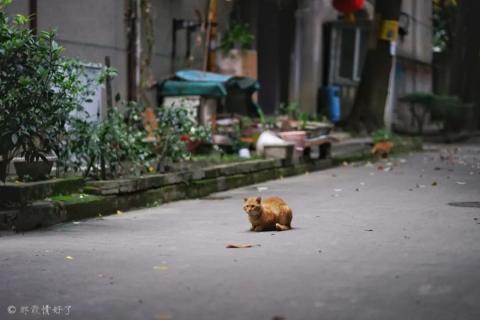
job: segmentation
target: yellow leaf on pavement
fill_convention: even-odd
[[[156,265],[158,266],[154,266],[153,269],[156,271],[164,271],[168,270],[168,266],[166,265]]]

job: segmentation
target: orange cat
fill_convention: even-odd
[[[375,144],[371,151],[373,155],[378,155],[385,158],[390,154],[394,146],[394,144],[390,141],[383,141]]]
[[[262,231],[273,230],[283,231],[291,229],[292,211],[288,205],[279,197],[271,197],[262,201],[261,197],[250,197],[244,199],[243,209],[248,214],[250,222],[253,227],[249,230],[258,232]]]

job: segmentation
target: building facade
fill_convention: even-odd
[[[219,36],[225,31],[233,20],[247,23],[255,38],[254,48],[258,55],[258,76],[261,87],[259,94],[259,104],[267,114],[276,114],[282,104],[297,103],[301,112],[315,114],[326,111],[321,102],[322,88],[329,86],[339,86],[342,108],[342,119],[348,117],[355,98],[356,89],[360,80],[364,61],[368,46],[371,22],[374,17],[374,0],[367,1],[364,10],[357,14],[356,22],[352,24],[344,21],[332,5],[332,0],[217,0],[217,17]],[[128,98],[133,79],[128,56],[132,54],[128,36],[130,26],[128,22],[132,0],[14,0],[8,11],[12,13],[31,14],[31,3],[35,1],[38,30],[57,29],[59,42],[65,47],[67,55],[76,57],[86,62],[103,64],[106,56],[110,57],[112,66],[120,72],[113,82],[113,92]],[[398,130],[410,131],[412,125],[408,107],[397,102],[398,98],[410,92],[418,91],[432,92],[432,6],[430,0],[402,0],[401,24],[404,31],[397,43],[397,54],[392,72],[392,83],[388,108],[389,122]],[[176,70],[183,68],[202,69],[205,53],[205,40],[199,37],[202,33],[198,27],[190,32],[181,28],[174,33],[174,18],[193,24],[205,20],[208,10],[209,0],[154,0],[151,11],[153,35],[153,44],[151,68],[153,80],[159,81],[169,76]],[[144,44],[146,36],[143,26],[140,35]]]
[[[118,75],[112,82],[113,91],[114,95],[118,93],[124,98],[129,97],[129,88],[132,84],[131,73],[129,69],[129,49],[129,28],[130,0],[24,0],[14,0],[11,5],[7,7],[7,12],[12,15],[17,14],[30,15],[35,11],[37,30],[57,30],[57,41],[64,47],[66,56],[74,57],[88,64],[104,64],[106,56],[110,57],[112,67],[118,70]],[[176,55],[172,58],[173,40],[173,23],[174,19],[182,20],[196,23],[207,16],[209,0],[185,0],[181,1],[163,0],[156,0],[152,2],[151,12],[153,28],[153,47],[151,65],[154,80],[161,80],[170,76],[173,68],[202,68],[204,53],[204,42],[197,37],[200,32],[199,28],[190,34],[189,44],[187,44],[188,37],[185,29],[181,29],[176,32],[175,41]],[[218,28],[220,33],[227,28],[232,4],[227,1],[223,0],[218,2]],[[143,26],[140,33],[141,42],[145,44],[146,38],[145,30]],[[186,57],[187,47],[190,47],[190,54]],[[35,1],[35,9],[31,6]],[[156,96],[153,91],[151,97]],[[106,99],[103,94],[102,100]]]

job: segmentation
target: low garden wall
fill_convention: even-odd
[[[0,229],[6,230],[25,231],[53,225],[57,223],[107,215],[136,208],[150,207],[177,200],[205,197],[212,193],[223,191],[261,182],[323,169],[330,167],[332,163],[331,159],[315,160],[294,165],[285,165],[279,160],[268,159],[247,161],[236,163],[217,165],[204,168],[164,174],[155,174],[115,180],[85,182],[80,178],[71,178],[31,183],[10,183],[0,186],[0,204],[4,207],[0,211]]]

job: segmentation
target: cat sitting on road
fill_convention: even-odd
[[[264,200],[260,197],[249,197],[244,199],[243,209],[248,214],[250,223],[252,224],[251,231],[257,231],[255,232],[276,230],[283,231],[291,229],[292,211],[288,205],[280,197],[270,197]]]

